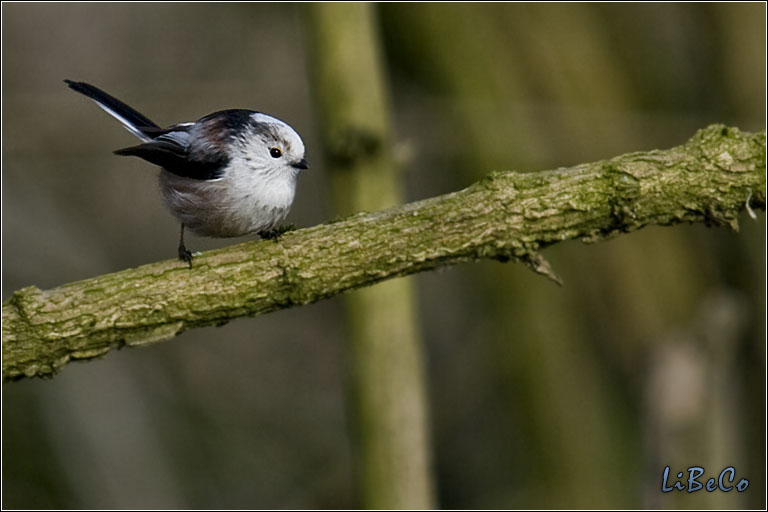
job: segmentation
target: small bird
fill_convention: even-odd
[[[277,118],[252,110],[232,109],[215,112],[193,122],[185,122],[163,128],[121,101],[88,83],[63,80],[70,88],[88,97],[144,143],[114,151],[117,155],[136,156],[161,167],[159,182],[165,204],[182,225],[177,256],[191,266],[192,254],[184,245],[184,228],[200,235],[211,237],[235,237],[257,233],[263,238],[276,238],[283,230],[277,227],[288,213],[294,198],[297,174],[308,167],[303,140],[292,127]]]

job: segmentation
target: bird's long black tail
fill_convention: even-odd
[[[76,82],[69,80],[63,80],[71,89],[88,97],[98,104],[101,108],[121,122],[125,128],[139,138],[145,141],[149,141],[153,138],[151,134],[155,133],[161,128],[145,116],[119,100],[94,86],[84,82]]]

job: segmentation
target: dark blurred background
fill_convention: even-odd
[[[416,276],[430,396],[433,463],[439,506],[446,508],[727,508],[765,508],[765,214],[754,221],[743,215],[740,233],[701,225],[652,228],[591,246],[569,241],[544,252],[566,284],[561,289],[520,265],[482,262]],[[312,170],[301,175],[290,222],[307,227],[332,218],[309,78],[301,4],[2,4],[2,299],[24,285],[45,288],[174,256],[178,225],[162,206],[152,165],[115,156],[110,152],[136,140],[89,101],[67,89],[61,79],[86,80],[119,97],[162,125],[195,119],[222,108],[252,108],[276,115],[296,128],[306,140]],[[375,8],[386,60],[397,146],[409,201],[461,189],[492,170],[536,171],[606,158],[626,152],[675,146],[714,121],[750,131],[765,130],[766,8],[764,3],[732,4],[379,4]],[[342,302],[337,299],[184,334],[171,342],[109,354],[104,360],[67,366],[53,381],[27,380],[2,386],[2,506],[8,508],[339,508],[359,506],[345,414]],[[726,465],[751,482],[747,493],[660,493],[661,475],[668,464],[673,474],[695,464],[715,478]],[[189,236],[187,246],[201,250],[231,243]]]

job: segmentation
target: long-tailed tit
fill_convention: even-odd
[[[294,198],[297,173],[308,168],[303,141],[296,131],[283,121],[256,111],[237,109],[223,110],[208,115],[195,122],[186,122],[163,128],[124,103],[90,84],[65,80],[70,88],[88,97],[117,120],[144,143],[115,151],[117,155],[137,156],[161,167],[159,182],[165,204],[182,225],[177,256],[191,265],[192,253],[185,247],[183,238],[185,227],[197,234],[210,237],[234,237],[256,233],[263,237],[274,237],[280,222],[286,217]]]

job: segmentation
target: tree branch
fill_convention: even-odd
[[[278,241],[247,242],[198,256],[191,270],[183,262],[168,260],[81,281],[45,291],[30,286],[17,291],[2,305],[3,380],[52,375],[70,360],[96,358],[117,347],[145,345],[166,340],[190,328],[223,324],[237,317],[256,315],[315,301],[391,278],[482,258],[523,261],[535,271],[557,279],[538,250],[559,241],[573,239],[592,243],[647,226],[699,222],[738,228],[737,217],[742,209],[765,210],[766,188],[765,133],[751,134],[716,124],[696,133],[686,144],[671,149],[627,154],[612,159],[560,170],[531,173],[494,173],[462,191],[291,232]]]

